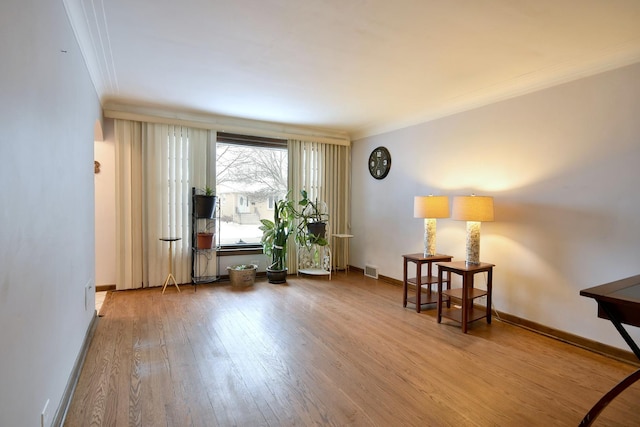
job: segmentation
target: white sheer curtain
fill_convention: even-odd
[[[117,218],[116,222],[117,238],[117,289],[129,289],[142,287],[161,286],[168,272],[168,257],[169,243],[160,241],[160,237],[179,237],[183,239],[173,243],[173,274],[179,283],[189,283],[191,279],[190,223],[191,187],[202,188],[207,185],[208,131],[180,126],[116,120],[116,198]]]
[[[297,140],[288,140],[289,176],[288,186],[296,205],[300,198],[300,190],[305,189],[308,193],[309,198],[324,201],[327,205],[330,217],[330,235],[350,232],[350,206],[351,184],[350,162],[351,150],[350,146],[339,145]],[[288,265],[289,273],[297,272],[295,249],[295,244],[289,244],[288,249]]]

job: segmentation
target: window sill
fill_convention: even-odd
[[[263,248],[260,246],[252,246],[244,248],[232,247],[222,248],[218,251],[217,255],[221,257],[226,256],[249,255],[263,255]]]

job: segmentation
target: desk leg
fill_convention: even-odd
[[[596,403],[579,424],[581,426],[589,426],[594,422],[596,418],[605,408],[611,401],[626,389],[640,379],[640,369],[639,369],[628,376],[607,393]]]
[[[407,307],[407,296],[408,291],[407,272],[408,268],[407,266],[408,262],[406,258],[404,258],[403,277],[404,277],[403,284],[403,307]]]
[[[623,391],[640,379],[640,369],[628,376],[602,397],[585,416],[579,426],[590,426],[598,415],[602,412],[609,403]],[[631,348],[636,357],[640,358],[640,349],[630,336],[617,317],[615,313],[607,303],[597,302],[609,318],[623,338]]]
[[[614,310],[606,303],[602,302],[598,302],[599,305],[606,314],[609,319],[625,341],[629,346],[638,359],[640,359],[640,349],[636,343],[635,343],[622,324],[618,319]]]

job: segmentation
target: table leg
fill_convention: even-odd
[[[179,293],[180,291],[179,285],[178,287],[175,277],[171,274],[173,273],[169,273],[164,283],[162,293],[163,295],[165,291],[170,282],[173,281],[173,283],[176,287],[178,290]]]
[[[487,305],[486,309],[487,323],[491,325],[491,318],[492,314],[491,310],[492,306],[492,268],[488,270],[487,281]]]
[[[167,286],[172,279],[174,284],[178,290],[178,292],[181,292],[175,278],[172,273],[172,241],[169,241],[169,272],[163,286],[162,295],[165,291]]]
[[[419,313],[421,312],[421,269],[422,263],[420,262],[416,262],[416,312]]]
[[[606,314],[609,319],[630,348],[636,356],[636,357],[640,359],[640,349],[636,343],[635,343],[622,324],[622,322],[618,319],[614,310],[610,305],[599,300],[598,304]]]
[[[469,309],[470,309],[469,305],[468,293],[469,285],[469,279],[473,280],[473,276],[466,273],[462,275],[462,332],[466,334],[467,332],[467,326],[469,319]]]
[[[403,307],[406,307],[407,305],[408,281],[407,283],[407,272],[408,268],[407,267],[408,261],[405,257],[404,259],[403,276],[404,277],[403,284]]]
[[[579,425],[582,426],[589,426],[594,422],[596,418],[612,400],[630,386],[640,379],[640,369],[639,369],[628,376],[602,397],[583,418]]]
[[[603,396],[591,409],[585,416],[579,425],[582,426],[590,426],[596,418],[605,408],[611,401],[626,389],[640,379],[640,369],[628,376]],[[640,348],[633,340],[617,317],[615,312],[608,304],[598,301],[598,305],[602,308],[610,320],[637,357],[640,358]]]
[[[428,286],[428,291],[427,293],[429,297],[430,302],[431,301],[431,297],[432,291],[431,286],[432,268],[432,262],[428,262],[427,264],[428,268],[427,270],[428,283],[427,288]]]
[[[349,269],[349,250],[350,238],[346,238],[345,244],[343,247],[344,251],[345,249],[344,256],[345,270],[345,274],[348,275]]]
[[[438,268],[438,281],[437,290],[438,294],[437,313],[437,323],[441,323],[442,313],[442,306],[443,302],[442,291],[442,284],[443,272],[442,268]]]

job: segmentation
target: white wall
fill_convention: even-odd
[[[113,120],[104,120],[106,139],[94,142],[94,159],[101,163],[100,173],[94,175],[95,195],[95,231],[96,247],[95,251],[96,285],[115,285],[116,281],[116,221],[115,216],[116,212],[115,179],[115,145],[113,141]]]
[[[629,350],[610,322],[596,318],[596,302],[578,295],[582,289],[640,273],[640,119],[640,64],[627,67],[416,126],[356,141],[353,147],[353,176],[352,221],[354,238],[351,245],[351,263],[362,268],[367,264],[378,265],[380,274],[402,280],[402,254],[422,251],[422,219],[413,219],[413,196],[418,195],[489,195],[495,198],[495,222],[482,224],[481,261],[494,263],[494,304],[497,309],[535,322]],[[465,222],[438,220],[437,250],[463,261],[465,253]],[[379,145],[388,147],[392,156],[392,168],[386,180],[378,181],[369,176],[366,165],[370,152]],[[640,338],[639,329],[631,327],[632,335]]]
[[[85,306],[85,286],[94,282],[94,218],[93,153],[94,123],[101,115],[100,106],[61,1],[27,0],[3,0],[0,7],[0,51],[3,55],[0,70],[0,160],[0,316],[0,426],[39,426],[41,410],[48,398],[51,418],[57,409],[95,311],[93,289]]]

